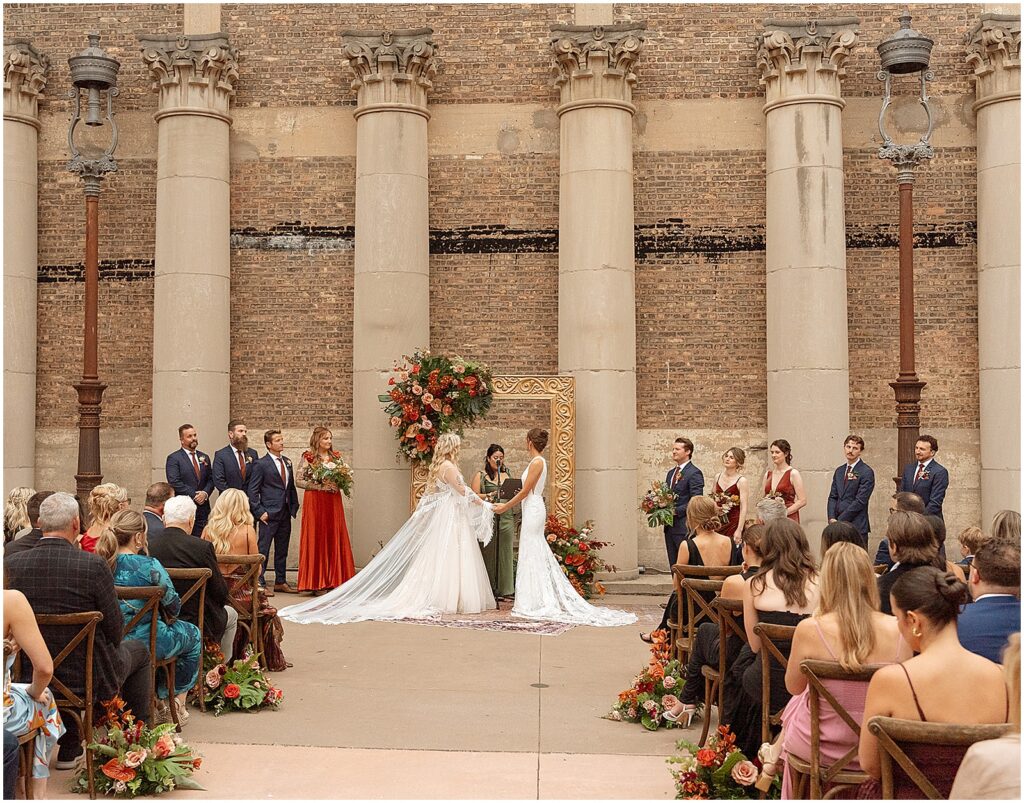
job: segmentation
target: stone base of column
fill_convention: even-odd
[[[1021,408],[1020,399],[1020,368],[993,369],[980,370],[981,472],[981,486],[982,496],[981,525],[983,529],[988,527],[996,513],[1004,509],[1020,510],[1021,501],[1019,456]]]

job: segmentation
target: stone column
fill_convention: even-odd
[[[766,260],[768,439],[785,438],[792,446],[796,464],[803,478],[808,504],[800,513],[805,530],[816,540],[826,522],[826,505],[833,469],[843,460],[842,445],[849,430],[849,376],[845,238],[841,79],[844,62],[857,41],[856,17],[795,23],[766,20],[764,33],[758,37],[757,64],[766,93]],[[762,478],[750,478],[757,489]]]
[[[575,376],[577,407],[576,454],[576,508],[582,518],[596,519],[602,540],[615,542],[608,555],[624,580],[637,576],[636,493],[636,393],[632,120],[635,110],[631,93],[637,79],[632,71],[643,43],[643,27],[632,24],[601,26],[569,26],[552,28],[554,67],[560,99],[559,309],[559,371]]]
[[[154,294],[152,479],[163,479],[166,455],[178,447],[177,426],[187,422],[198,428],[201,448],[212,453],[222,440],[229,413],[230,349],[230,259],[229,156],[230,102],[237,77],[237,53],[223,33],[174,37],[140,37],[143,59],[151,72],[160,101],[155,116],[158,126],[157,195]]]
[[[4,75],[4,238],[3,255],[4,333],[4,484],[4,497],[13,486],[34,487],[35,463],[36,335],[38,230],[37,223],[37,150],[39,129],[38,98],[46,83],[49,60],[24,39],[5,44]]]
[[[997,511],[1008,508],[1020,511],[1020,387],[1020,243],[1021,235],[1020,182],[1020,78],[1021,16],[985,13],[971,34],[967,60],[975,72],[977,101],[972,105],[977,119],[977,171],[978,301],[982,527],[987,529]]]
[[[364,566],[377,544],[393,535],[408,516],[411,471],[408,462],[397,458],[397,444],[377,396],[386,390],[387,377],[400,356],[429,345],[429,271],[427,97],[436,67],[430,28],[389,32],[343,32],[344,55],[354,76],[352,87],[357,91],[353,367],[353,463],[358,477],[352,534],[356,564]]]

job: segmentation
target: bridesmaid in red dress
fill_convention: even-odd
[[[298,588],[300,592],[311,592],[315,595],[337,587],[355,575],[354,560],[346,524],[341,491],[331,483],[320,484],[313,480],[312,468],[319,463],[340,459],[341,455],[332,449],[332,432],[324,427],[315,427],[310,440],[310,449],[302,454],[301,466],[295,473],[295,484],[305,490],[301,528]]]
[[[727,525],[721,530],[722,534],[731,537],[736,544],[741,543],[743,527],[748,509],[748,481],[741,473],[745,460],[745,451],[739,447],[731,447],[724,454],[722,459],[725,470],[719,473],[714,483],[714,493],[723,493],[740,499],[729,511]]]
[[[798,523],[800,522],[799,510],[807,504],[803,483],[799,471],[791,467],[792,454],[790,444],[785,439],[779,439],[772,442],[770,452],[773,468],[766,473],[764,488],[765,497],[775,492],[780,494],[785,503],[788,518]]]

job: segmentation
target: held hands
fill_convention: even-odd
[[[496,515],[500,515],[504,513],[508,510],[510,506],[508,502],[503,502],[493,506],[493,511]]]

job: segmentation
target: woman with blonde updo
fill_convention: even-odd
[[[443,433],[435,444],[424,493],[413,514],[364,569],[334,591],[280,611],[282,618],[301,623],[316,622],[330,624],[369,620],[394,620],[410,618],[435,618],[444,613],[478,613],[495,607],[495,601],[477,540],[488,542],[493,530],[492,507],[467,486],[458,468],[461,440],[456,433]]]
[[[83,550],[89,552],[94,552],[98,541],[113,516],[118,512],[127,508],[130,502],[126,489],[112,483],[103,483],[93,488],[88,498],[88,511],[90,519],[90,523],[88,528],[81,538],[80,545]]]
[[[28,500],[37,492],[33,489],[26,487],[17,487],[10,490],[4,509],[4,544],[27,533],[32,530],[27,508]]]

